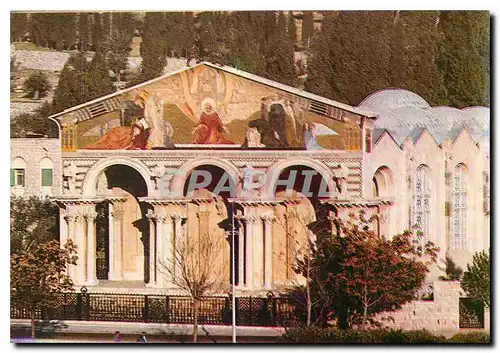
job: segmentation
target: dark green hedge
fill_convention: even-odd
[[[303,327],[291,330],[282,335],[279,340],[283,343],[304,343],[308,344],[325,343],[340,343],[377,344],[401,344],[442,343],[490,343],[490,335],[485,332],[476,332],[460,333],[447,340],[444,336],[435,335],[427,330],[404,331],[402,330],[375,330],[367,331],[343,330],[311,326],[309,327]]]

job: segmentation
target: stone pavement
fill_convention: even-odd
[[[53,338],[60,342],[78,342],[79,338],[86,341],[97,339],[94,343],[110,341],[115,331],[119,331],[128,342],[134,342],[142,330],[154,340],[163,343],[180,343],[189,342],[193,326],[185,324],[165,324],[151,323],[117,322],[71,321],[54,321],[37,322],[37,331],[44,337],[43,342],[50,342]],[[246,341],[258,341],[273,342],[276,337],[280,336],[285,332],[285,328],[275,327],[260,327],[236,326],[236,336]],[[199,325],[199,337],[205,341],[214,343],[225,342],[231,342],[232,326],[212,325]],[[29,333],[30,320],[11,319],[11,337],[22,337]]]

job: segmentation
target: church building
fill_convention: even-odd
[[[372,228],[381,236],[390,237],[415,225],[421,228],[425,240],[432,240],[440,249],[438,264],[430,270],[428,283],[438,283],[443,261],[448,254],[462,269],[471,261],[473,252],[489,249],[489,107],[464,108],[432,107],[417,94],[401,89],[387,89],[373,93],[355,107],[322,97],[229,67],[204,62],[68,109],[51,117],[60,127],[59,149],[51,194],[60,208],[60,240],[72,239],[78,246],[78,265],[69,268],[76,285],[97,292],[157,293],[179,293],[171,278],[176,272],[164,269],[173,263],[178,242],[187,237],[208,237],[218,239],[220,258],[213,266],[213,272],[227,283],[220,293],[228,293],[231,281],[231,263],[235,265],[235,284],[239,295],[265,296],[269,291],[278,294],[302,281],[292,269],[296,255],[313,235],[309,225],[317,221],[325,222],[360,210],[380,216]],[[12,150],[13,163],[22,163],[23,157]]]

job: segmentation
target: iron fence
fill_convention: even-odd
[[[468,298],[459,298],[459,328],[484,328],[484,306],[482,302]]]
[[[102,293],[71,293],[57,294],[59,306],[54,308],[46,308],[36,309],[35,318],[41,320],[111,321],[190,324],[194,323],[194,301],[191,297],[162,295]],[[269,296],[267,297],[236,297],[236,324],[244,326],[275,326],[288,327],[301,325],[300,315],[296,316],[297,308],[293,298]],[[231,296],[203,297],[199,302],[198,319],[200,324],[231,325],[232,313],[232,305]],[[30,319],[30,311],[17,305],[12,301],[10,314],[12,319]]]

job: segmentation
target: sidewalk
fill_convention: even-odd
[[[165,324],[153,323],[131,322],[112,322],[90,321],[55,321],[37,322],[37,331],[45,333],[85,334],[106,335],[113,335],[115,331],[120,331],[121,334],[128,335],[137,335],[143,331],[147,333],[147,335],[164,337],[173,336],[191,336],[193,327],[193,324]],[[264,327],[236,326],[236,335],[239,337],[265,337],[269,338],[281,336],[286,330],[281,327]],[[232,327],[220,325],[199,325],[199,337],[231,337],[232,333]],[[29,329],[31,320],[11,319],[11,330],[24,330]]]

